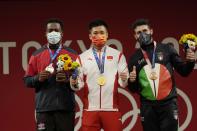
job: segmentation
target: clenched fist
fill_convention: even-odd
[[[60,71],[56,73],[56,81],[59,82],[66,82],[67,81],[66,76],[66,74],[62,71]]]
[[[73,79],[71,75],[70,79],[70,83],[72,86],[76,86],[78,82],[78,80],[77,79]]]
[[[191,61],[191,62],[195,61],[195,55],[194,51],[190,50],[192,49],[187,49],[186,54],[186,59],[187,61]]]
[[[46,78],[47,80],[50,74],[50,72],[43,70],[45,71],[43,71],[39,73],[39,77],[38,77],[40,82],[42,82],[46,80]]]
[[[126,72],[121,72],[120,75],[120,77],[122,81],[126,81],[128,79],[127,74]]]

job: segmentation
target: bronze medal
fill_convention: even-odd
[[[158,78],[156,72],[152,71],[150,74],[150,77],[148,77],[152,80],[156,80]]]

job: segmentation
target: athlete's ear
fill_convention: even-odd
[[[133,35],[136,40],[138,39],[138,35],[136,33]]]
[[[152,36],[153,34],[153,29],[151,27],[150,32]]]
[[[90,32],[89,37],[89,39],[92,40],[92,36]]]
[[[107,40],[109,35],[107,31],[106,33],[106,38]]]

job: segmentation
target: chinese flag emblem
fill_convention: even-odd
[[[113,56],[107,56],[108,61],[109,60],[113,60]]]

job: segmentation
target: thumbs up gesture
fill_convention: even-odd
[[[133,69],[130,73],[129,78],[130,82],[135,82],[136,80],[136,66],[133,66]]]

